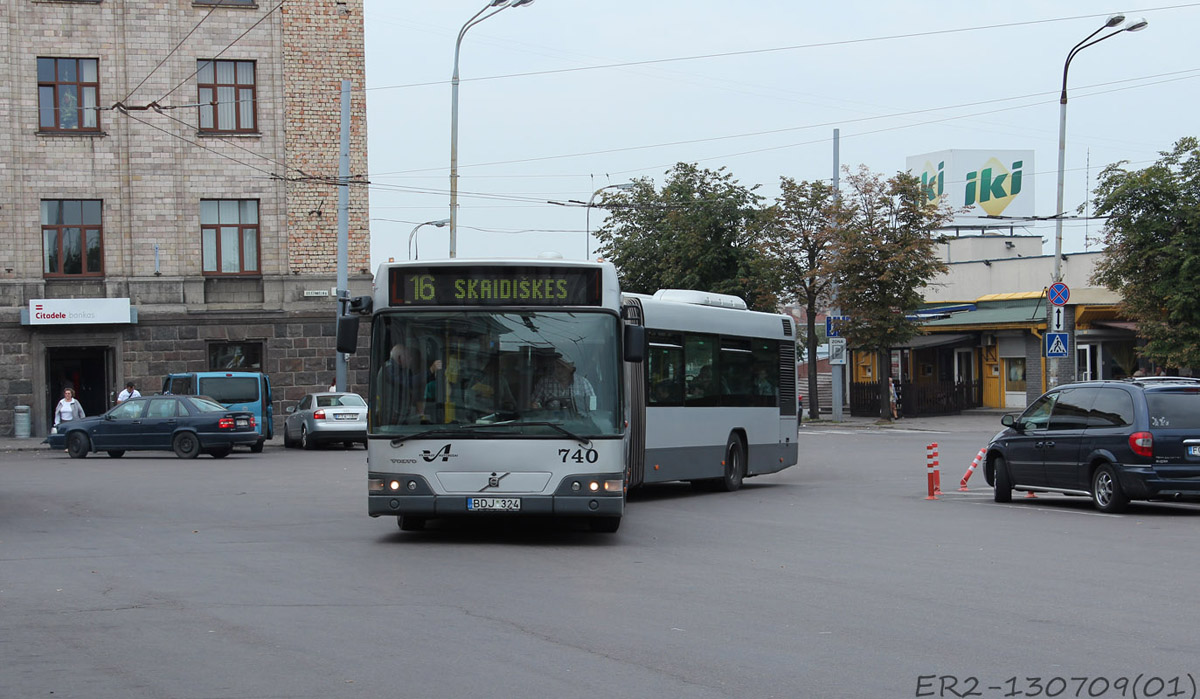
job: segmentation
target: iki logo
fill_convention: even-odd
[[[935,202],[944,196],[945,175],[944,171],[945,161],[939,162],[935,168],[931,162],[927,161],[924,166],[924,170],[921,175],[921,185],[927,201],[929,204]]]
[[[448,461],[449,458],[458,456],[450,452],[451,445],[446,443],[440,450],[435,453],[433,453],[428,450],[422,450],[421,457],[427,462],[433,462],[440,458],[444,462]]]
[[[964,206],[971,207],[977,203],[989,215],[998,217],[1021,191],[1023,161],[1013,161],[1011,171],[993,156],[984,165],[979,171],[967,172]]]

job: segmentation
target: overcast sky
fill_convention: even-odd
[[[1123,159],[1144,168],[1183,135],[1200,135],[1200,56],[1195,49],[1200,28],[1200,2],[1111,7],[1093,0],[899,3],[868,0],[828,3],[763,0],[538,0],[532,5],[506,9],[468,31],[460,55],[458,258],[528,256],[550,251],[581,260],[589,249],[584,233],[602,225],[605,211],[550,203],[587,202],[597,188],[649,177],[661,188],[666,170],[680,161],[728,171],[771,201],[782,175],[803,181],[832,178],[834,128],[841,129],[841,164],[889,174],[904,169],[907,156],[952,149],[1033,150],[1036,166],[1023,174],[1035,193],[1035,216],[1054,215],[1061,74],[1068,51],[1116,13],[1150,21],[1144,32],[1126,32],[1083,51],[1070,64],[1068,91],[1065,209],[1073,214],[1103,166]],[[448,218],[452,68],[456,35],[487,0],[365,0],[372,265],[407,258],[410,232],[420,223]],[[1064,224],[1064,251],[1093,250],[1103,222],[1078,220]],[[448,227],[424,226],[416,239],[422,260],[449,255]],[[1054,223],[1034,223],[1020,231],[1044,236],[1046,254],[1053,253]]]

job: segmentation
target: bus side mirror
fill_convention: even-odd
[[[357,351],[358,331],[360,318],[356,316],[342,315],[337,318],[336,335],[336,351],[342,353],[352,354]]]
[[[626,362],[640,363],[644,361],[645,335],[645,326],[624,324],[623,351],[623,357]]]

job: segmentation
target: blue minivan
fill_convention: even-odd
[[[162,393],[167,394],[208,396],[230,410],[247,411],[254,415],[259,439],[251,448],[252,453],[261,453],[265,441],[273,437],[273,413],[270,381],[266,374],[259,372],[231,371],[205,371],[170,374],[163,380]]]

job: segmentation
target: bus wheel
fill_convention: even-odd
[[[589,529],[593,532],[598,533],[615,533],[619,528],[621,521],[621,516],[607,516],[603,517],[593,517],[588,520]]]
[[[425,529],[426,519],[422,517],[408,516],[397,516],[398,528],[403,531],[421,531]]]
[[[718,485],[720,489],[726,492],[732,492],[738,490],[741,486],[746,472],[745,453],[740,440],[735,436],[731,436],[726,446],[725,471],[724,476],[720,481]]]

